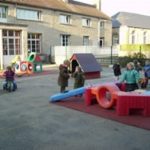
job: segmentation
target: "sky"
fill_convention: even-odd
[[[150,4],[150,0],[101,0],[102,2],[101,1],[102,8],[101,8],[104,13],[110,16],[111,16],[120,11],[130,12],[146,15],[150,16],[150,7],[149,9]],[[77,0],[75,1],[79,1],[87,3],[92,4],[94,0]]]

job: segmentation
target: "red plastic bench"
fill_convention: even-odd
[[[118,115],[125,116],[136,113],[141,114],[145,116],[150,116],[150,96],[148,95],[141,94],[133,92],[123,92],[119,91],[121,92],[114,92],[112,96],[113,98],[114,100],[115,98],[116,104],[116,110]]]

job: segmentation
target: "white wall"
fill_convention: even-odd
[[[146,44],[150,44],[150,29],[135,28],[133,27],[121,26],[119,30],[119,43],[120,45],[125,44],[132,44],[132,39],[131,37],[132,31],[135,31],[135,44],[144,44],[143,41],[143,33],[145,32],[147,33]]]
[[[65,47],[59,46],[57,46],[53,48],[53,52],[52,57],[54,57],[55,61],[55,63],[59,65],[59,64],[64,63],[62,62],[66,59],[70,59],[73,54],[76,53],[91,53],[95,56],[100,57],[110,57],[111,53],[111,47],[108,47],[100,48],[97,46],[69,46]],[[113,48],[112,51],[112,55],[116,56],[117,54],[118,56],[118,52],[117,48]]]

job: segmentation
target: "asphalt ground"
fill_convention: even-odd
[[[95,116],[59,106],[55,105],[48,102],[50,96],[58,92],[59,88],[57,85],[57,79],[58,75],[57,71],[57,67],[47,68],[55,71],[50,74],[40,76],[26,77],[21,77],[16,79],[18,86],[18,91],[9,93],[2,91],[2,79],[0,79],[0,83],[1,87],[0,92],[0,150],[150,150],[150,131],[123,124]],[[103,68],[102,78],[94,80],[87,80],[85,85],[91,85],[104,82],[110,82],[115,80],[113,74],[112,69],[108,68]],[[73,79],[70,79],[68,89],[73,89]]]

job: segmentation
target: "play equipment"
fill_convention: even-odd
[[[15,66],[15,74],[19,76],[26,75],[24,74],[30,75],[36,72],[40,72],[44,71],[42,69],[42,63],[41,59],[39,55],[33,52],[32,53],[31,52],[29,56],[28,56],[26,61],[16,61]]]
[[[92,105],[95,100],[97,101],[100,106],[101,107],[105,109],[115,108],[118,115],[129,115],[133,113],[137,113],[137,112],[145,116],[150,116],[150,91],[142,91],[125,92],[125,84],[111,83],[106,83],[104,84],[96,85],[89,87],[85,87],[69,91],[70,92],[57,94],[55,95],[50,97],[50,102],[55,102],[65,100],[70,97],[82,94],[84,94],[84,96],[85,104],[88,106]]]
[[[19,76],[26,74],[30,75],[34,72],[32,71],[33,69],[32,70],[33,66],[32,63],[25,61],[19,61],[21,62],[16,62],[15,69],[15,74],[17,74]]]
[[[117,102],[116,105],[116,111],[118,115],[123,115],[121,116],[129,115],[133,113],[139,113],[145,116],[150,116],[150,97],[149,95],[145,93],[141,94],[134,92],[124,92],[118,91],[120,92],[114,92],[112,95],[112,99],[113,99]]]
[[[3,71],[0,71],[0,78],[3,78]]]
[[[93,54],[89,53],[77,53],[73,54],[70,60],[71,64],[70,65],[70,69],[72,73],[74,73],[76,66],[80,66],[85,75],[85,78],[88,79],[100,78],[101,73],[100,75],[102,69],[101,68],[100,64],[96,61],[96,59]]]
[[[12,59],[11,63],[13,67],[18,61],[21,61],[21,59],[19,55],[17,55]]]
[[[42,72],[43,71],[42,68],[42,62],[40,57],[37,53],[33,52],[31,52],[27,59],[28,62],[32,63],[33,69],[32,67],[33,71],[34,72]]]
[[[107,109],[112,108],[114,105],[116,109],[118,115],[130,115],[130,113],[134,113],[138,112],[142,113],[142,115],[146,116],[150,116],[150,92],[141,92],[143,93],[137,92],[127,92],[121,91],[119,90],[121,89],[125,89],[125,84],[121,85],[111,84],[101,84],[103,85],[94,86],[96,87],[87,88],[85,92],[85,102],[87,106],[88,106],[92,105],[92,101],[96,99],[96,100],[101,107]],[[118,87],[120,87],[121,88],[119,89]]]
[[[83,86],[82,88],[78,88],[73,90],[67,91],[69,92],[61,93],[57,94],[50,97],[50,102],[55,102],[65,100],[70,97],[79,95],[84,93],[85,92],[85,88]]]
[[[115,99],[112,99],[112,96],[111,96],[113,92],[120,91],[120,89],[114,84],[103,84],[105,85],[101,85],[94,87],[88,88],[85,93],[85,101],[86,105],[91,105],[94,98],[95,99],[96,99],[100,106],[107,109],[113,107],[115,104]]]

